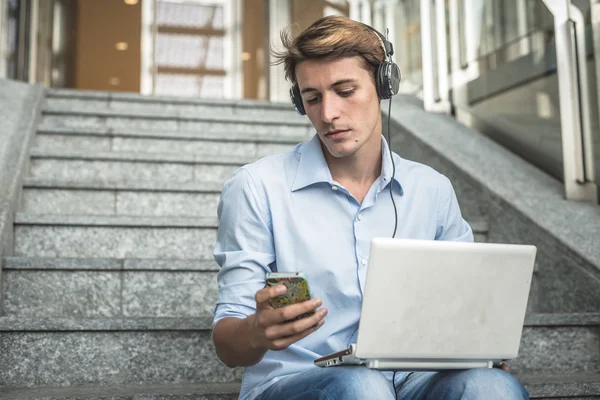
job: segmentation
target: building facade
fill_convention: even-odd
[[[130,92],[153,95],[224,99],[254,99],[287,103],[289,83],[285,81],[282,66],[273,66],[269,48],[278,46],[280,31],[289,28],[293,35],[323,16],[338,13],[371,25],[388,35],[395,47],[394,61],[399,64],[404,77],[401,91],[419,95],[428,111],[452,114],[461,122],[487,135],[564,183],[567,199],[598,202],[596,178],[600,173],[600,120],[599,105],[600,3],[596,0],[358,0],[0,0],[0,77],[42,84],[47,87]]]

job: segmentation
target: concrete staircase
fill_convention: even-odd
[[[215,278],[218,267],[211,256],[217,230],[216,209],[221,186],[236,168],[265,155],[282,152],[313,135],[308,120],[295,114],[291,106],[258,102],[213,102],[145,98],[135,95],[75,92],[51,90],[47,93],[18,210],[14,219],[14,248],[11,256],[3,259],[0,329],[0,399],[236,399],[242,370],[226,368],[215,355],[210,336],[212,309],[217,294]],[[514,373],[525,382],[533,398],[600,398],[600,313],[541,313],[531,306],[524,330],[520,357],[511,364]],[[477,215],[467,215],[479,241],[487,241],[488,219]]]

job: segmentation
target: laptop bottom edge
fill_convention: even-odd
[[[452,370],[482,368],[493,368],[493,361],[487,360],[443,361],[439,360],[431,361],[411,361],[401,360],[379,359],[369,359],[364,360],[364,364],[367,368],[381,370],[410,371],[429,371]]]

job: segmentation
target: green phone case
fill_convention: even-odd
[[[295,272],[291,273],[267,273],[266,278],[266,286],[275,286],[279,284],[282,284],[286,286],[288,290],[284,294],[271,299],[271,305],[275,308],[283,307],[289,305],[312,299],[312,296],[306,275],[301,272]],[[315,311],[313,311],[303,314],[293,319],[292,321],[308,316],[313,315]]]

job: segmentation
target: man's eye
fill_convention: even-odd
[[[308,99],[305,101],[309,104],[314,104],[318,102],[319,101],[319,97],[315,97]]]
[[[342,91],[338,92],[338,95],[342,97],[348,97],[352,95],[354,91],[354,89],[350,90]]]

